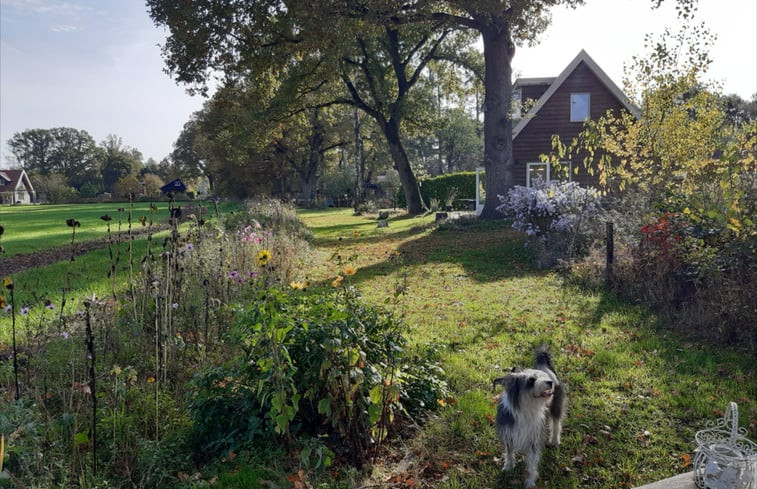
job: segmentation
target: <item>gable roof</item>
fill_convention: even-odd
[[[16,191],[22,182],[23,182],[28,192],[33,192],[34,190],[24,170],[20,169],[21,170],[0,170],[0,192],[7,191]]]
[[[576,69],[583,62],[614,96],[620,101],[624,108],[639,119],[640,113],[638,108],[630,103],[629,99],[622,91],[596,63],[583,48],[578,54],[557,78],[553,79],[550,86],[523,118],[518,123],[513,130],[513,139],[515,139],[566,80]],[[518,79],[516,82],[522,85],[526,84],[529,80],[538,80],[542,81],[550,79],[540,78],[542,79],[524,79],[519,83]]]

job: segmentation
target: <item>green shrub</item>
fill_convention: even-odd
[[[160,489],[178,486],[179,480],[177,475],[181,472],[188,473],[192,466],[191,461],[191,444],[186,430],[179,430],[170,434],[160,441],[152,441],[146,440],[142,441],[135,466],[134,472],[130,476],[130,487],[137,487],[143,489]]]
[[[416,416],[421,410],[436,407],[436,400],[446,395],[446,385],[442,379],[443,372],[435,362],[439,359],[429,350],[413,357],[402,335],[403,324],[386,311],[365,305],[352,287],[337,290],[290,294],[274,290],[263,292],[257,301],[237,311],[235,324],[227,340],[241,348],[241,353],[223,368],[212,367],[197,375],[190,403],[195,435],[204,439],[204,448],[215,450],[254,440],[262,429],[290,440],[295,436],[327,434],[330,444],[341,449],[344,455],[360,461],[385,438],[394,423],[395,415],[404,411]],[[315,449],[311,446],[308,459]]]
[[[217,366],[209,368],[196,375],[189,384],[189,394],[188,411],[192,420],[192,440],[197,452],[211,455],[234,449],[253,440],[262,432],[262,421],[260,417],[261,407],[256,395],[255,386],[246,384],[239,376],[238,365],[232,367]]]
[[[430,205],[431,201],[434,200],[441,206],[451,206],[456,210],[462,210],[466,209],[466,203],[463,199],[471,199],[475,198],[476,192],[475,186],[476,180],[476,172],[460,172],[447,174],[431,178],[421,179],[419,183],[422,198],[426,205]],[[397,206],[402,207],[406,207],[406,202],[403,191],[399,188],[395,197]]]

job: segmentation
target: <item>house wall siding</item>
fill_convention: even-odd
[[[583,122],[570,122],[570,93],[591,93],[590,118],[595,120],[603,116],[609,108],[619,112],[624,105],[606,87],[585,63],[581,62],[546,103],[518,135],[513,142],[513,153],[515,165],[515,185],[526,185],[526,163],[540,161],[539,156],[551,151],[553,134],[558,134],[564,144],[569,144],[583,129]],[[590,175],[583,167],[583,154],[573,158],[573,168],[579,168],[578,174],[572,174],[572,180],[584,185],[598,185],[598,175]]]

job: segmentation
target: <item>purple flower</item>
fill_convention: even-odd
[[[232,270],[234,271],[229,272],[228,277],[232,279],[236,279],[239,275],[239,272],[236,270]]]
[[[178,309],[179,305],[178,303],[174,303],[173,302],[172,307],[174,310],[177,309]]]
[[[193,243],[187,243],[185,247],[186,249],[186,251],[193,251],[194,247]]]
[[[55,306],[49,299],[45,301],[45,307],[50,310],[56,309],[55,308]]]
[[[257,272],[253,271],[248,271],[247,275],[249,276],[247,277],[255,277],[259,274]]]
[[[11,311],[12,307],[11,304],[9,304],[5,306],[4,311],[5,312],[7,313]]]
[[[69,339],[69,333],[65,331],[64,330],[61,334],[61,337],[64,339]]]
[[[25,305],[20,309],[20,314],[24,316],[28,315],[30,310],[29,306]]]

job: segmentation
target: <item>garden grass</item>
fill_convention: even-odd
[[[546,451],[541,467],[540,486],[552,488],[628,488],[691,470],[695,431],[704,427],[705,422],[722,416],[728,401],[739,403],[741,423],[754,439],[757,422],[757,385],[753,360],[749,352],[713,346],[664,327],[653,313],[642,306],[630,305],[606,293],[587,291],[567,284],[559,274],[531,269],[531,252],[523,246],[523,237],[499,223],[414,226],[390,220],[390,228],[372,229],[367,219],[346,215],[344,210],[301,214],[314,233],[316,246],[332,261],[321,269],[335,275],[341,266],[333,257],[348,257],[359,271],[349,278],[370,302],[390,307],[406,319],[411,344],[433,343],[441,348],[452,394],[424,424],[420,432],[388,450],[403,453],[380,462],[367,482],[384,488],[387,480],[410,480],[422,487],[455,488],[522,488],[522,463],[511,473],[501,473],[501,449],[492,426],[495,404],[491,381],[516,365],[531,365],[534,348],[546,343],[552,350],[556,367],[569,387],[569,412],[560,449]],[[392,462],[410,457],[413,464]]]
[[[129,204],[119,203],[83,204],[0,207],[0,223],[6,229],[0,241],[7,251],[0,259],[19,254],[34,254],[56,248],[65,250],[66,259],[49,265],[28,268],[12,275],[16,313],[17,340],[23,344],[27,328],[38,329],[39,325],[59,316],[63,295],[63,288],[67,289],[64,314],[74,314],[81,309],[82,302],[94,295],[101,299],[112,296],[114,288],[117,293],[126,289],[130,275],[128,248],[127,212],[119,213],[117,208]],[[74,261],[69,260],[72,236],[72,229],[66,225],[66,218],[78,219],[81,224],[74,237],[74,249],[91,240],[107,238],[107,224],[99,217],[107,213],[112,217],[111,226],[114,257],[120,247],[120,253],[115,282],[108,275],[112,261],[107,246],[75,256]],[[147,251],[146,234],[132,239],[132,251],[133,275],[141,273],[140,263]],[[0,347],[11,343],[11,314],[0,314]],[[145,230],[138,220],[139,216],[149,216],[149,203],[135,203],[132,212],[132,230]],[[162,240],[168,235],[168,231],[158,232],[154,227],[151,248],[153,253],[160,253]],[[168,217],[167,202],[157,202],[158,212],[152,216],[155,224]],[[24,306],[29,306],[29,316],[20,316],[20,310]],[[222,204],[224,212],[236,207],[232,204]],[[214,219],[214,208],[206,205],[210,218]],[[187,202],[178,202],[177,205],[187,206]],[[118,218],[122,220],[119,234]],[[48,300],[51,305],[49,310],[45,305]],[[10,299],[9,293],[5,293],[6,299]]]
[[[129,203],[98,203],[96,204],[68,204],[0,207],[0,223],[5,229],[0,242],[4,246],[6,257],[24,253],[32,253],[52,248],[67,246],[71,243],[72,229],[65,224],[67,219],[79,220],[81,226],[76,229],[75,241],[80,242],[107,237],[107,223],[99,218],[107,213],[112,218],[111,229],[115,234],[120,219],[122,232],[127,230]],[[149,202],[134,203],[132,211],[132,229],[142,228],[137,218],[144,216],[149,219]],[[152,216],[155,222],[164,221],[168,218],[168,202],[157,202],[158,212]],[[126,209],[119,213],[119,208]]]
[[[71,243],[72,229],[66,225],[66,219],[74,219],[80,222],[80,227],[76,228],[75,242],[82,242],[107,237],[107,223],[99,218],[107,213],[111,218],[111,232],[115,234],[118,230],[120,220],[120,229],[125,234],[128,227],[129,202],[110,202],[108,203],[2,206],[0,206],[0,223],[4,228],[4,232],[0,238],[0,243],[5,249],[4,256],[8,257],[18,254],[26,254],[66,246]],[[144,216],[148,222],[150,218],[149,202],[136,202],[131,209],[132,217],[132,229],[135,231],[143,229],[138,219]],[[213,217],[215,210],[212,204],[201,201],[176,201],[175,206],[185,209],[189,206],[204,206],[209,217]],[[168,202],[160,201],[154,203],[158,210],[152,217],[154,222],[165,222],[168,218]],[[222,203],[218,205],[222,213],[231,210],[238,204]]]
[[[101,299],[111,297],[114,287],[118,295],[128,287],[130,273],[127,243],[121,243],[121,257],[117,268],[115,282],[108,275],[111,264],[108,248],[95,250],[75,257],[75,261],[64,260],[47,266],[30,268],[12,275],[16,308],[17,331],[20,336],[19,341],[23,344],[27,328],[39,329],[38,325],[45,323],[60,316],[64,287],[67,288],[64,315],[75,314],[82,310],[83,301],[94,296]],[[132,240],[133,272],[136,278],[141,272],[140,261],[146,255],[147,245],[146,238]],[[11,342],[11,318],[9,313],[0,315],[0,346]],[[161,253],[160,243],[169,232],[165,232],[153,234],[152,253]],[[29,306],[29,315],[21,316],[20,310],[22,306]],[[50,307],[46,306],[48,300]]]

